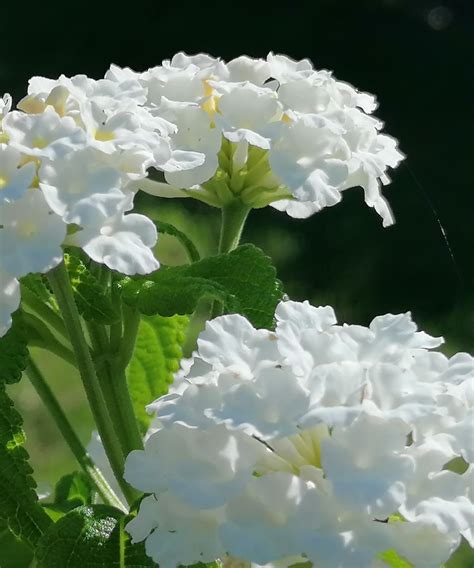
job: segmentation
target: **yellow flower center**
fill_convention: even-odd
[[[30,221],[25,221],[25,222],[17,226],[17,235],[23,238],[30,238],[34,236],[37,232],[37,226],[34,222]]]
[[[96,140],[105,142],[113,140],[117,137],[116,136],[114,132],[102,130],[97,130],[95,134],[95,138]]]
[[[32,144],[34,148],[42,149],[46,147],[48,144],[47,140],[43,137],[40,136],[36,137],[32,140]]]
[[[0,174],[0,190],[4,189],[7,185],[8,185],[9,181],[8,177],[4,176]]]
[[[218,110],[218,96],[213,95],[214,91],[212,87],[209,84],[207,80],[203,80],[204,90],[204,97],[208,97],[202,105],[202,109],[206,112],[212,117]]]

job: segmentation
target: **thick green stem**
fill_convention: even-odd
[[[140,314],[137,309],[124,305],[123,308],[123,333],[120,357],[120,364],[123,369],[126,369],[133,355],[140,323]]]
[[[105,503],[117,507],[126,512],[126,508],[109,485],[101,472],[93,462],[70,423],[55,396],[35,362],[30,357],[26,372],[32,384],[43,403],[50,413],[57,426],[69,447],[81,467],[102,498]]]
[[[235,201],[223,207],[221,211],[221,228],[218,252],[221,253],[226,253],[232,251],[238,246],[242,233],[245,222],[250,211],[249,207],[239,201],[235,200]]]
[[[218,249],[219,254],[227,253],[233,250],[238,246],[247,217],[251,209],[240,201],[235,200],[221,208],[221,222],[220,235]],[[183,347],[183,356],[190,357],[197,344],[197,340],[199,335],[204,328],[206,321],[222,314],[222,306],[219,302],[203,299],[199,303],[190,321],[186,335],[185,343]]]
[[[94,350],[96,354],[95,362],[97,374],[113,425],[121,446],[123,454],[127,456],[133,450],[143,448],[143,442],[128,389],[125,370],[121,363],[121,353],[113,353],[104,327],[90,322],[88,327]]]
[[[132,503],[138,495],[123,479],[124,463],[124,455],[116,435],[94,366],[89,349],[82,329],[80,317],[74,300],[72,288],[65,265],[61,263],[48,274],[51,285],[63,317],[70,340],[76,356],[77,365],[96,424],[110,464],[128,502]]]

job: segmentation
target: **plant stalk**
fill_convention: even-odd
[[[105,503],[118,508],[127,513],[126,508],[109,485],[101,472],[93,462],[65,414],[55,396],[35,362],[30,357],[26,372],[34,388],[45,406],[48,410],[70,449],[81,467]]]
[[[77,365],[96,424],[110,464],[120,486],[129,504],[137,498],[137,493],[123,480],[124,464],[124,455],[114,429],[111,419],[94,366],[88,346],[82,329],[80,317],[76,306],[70,281],[64,262],[48,273],[49,279],[64,321],[77,361]]]

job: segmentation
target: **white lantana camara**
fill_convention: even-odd
[[[177,389],[147,407],[156,416],[160,427],[148,437],[144,450],[131,452],[126,463],[125,477],[132,486],[149,494],[142,502],[138,514],[126,527],[135,542],[145,540],[147,553],[163,568],[216,560],[261,565],[272,563],[285,566],[308,561],[321,568],[363,568],[384,566],[383,555],[392,550],[414,566],[440,568],[465,537],[472,545],[474,460],[472,443],[474,390],[474,358],[462,352],[450,358],[435,350],[443,341],[418,331],[409,314],[379,316],[368,326],[338,325],[332,308],[287,301],[278,305],[276,331],[257,330],[241,315],[225,315],[207,323],[190,364],[185,360]],[[455,458],[461,467],[458,474],[448,468]]]
[[[6,266],[0,258],[0,269],[12,276],[53,268],[58,258],[56,252],[63,243],[81,247],[96,261],[127,274],[147,273],[159,267],[151,251],[157,235],[149,219],[130,213],[137,189],[167,197],[193,197],[220,208],[237,201],[245,208],[258,208],[269,204],[296,217],[305,217],[339,201],[343,190],[360,184],[364,189],[366,203],[377,210],[386,226],[392,222],[391,210],[380,192],[380,183],[388,183],[387,167],[395,167],[402,158],[394,139],[379,133],[383,124],[368,115],[377,107],[373,97],[333,78],[330,72],[315,70],[308,60],[296,62],[284,56],[270,54],[265,60],[242,56],[228,62],[203,54],[188,56],[181,52],[158,66],[141,73],[112,65],[103,79],[96,80],[83,75],[53,79],[32,77],[27,94],[13,111],[9,94],[0,99],[0,216],[9,215],[8,227],[0,226],[0,250],[7,260]],[[64,242],[60,231],[48,236],[49,244],[36,255],[42,235],[49,234],[46,226],[27,231],[21,218],[22,232],[16,266],[10,250],[17,220],[12,217],[13,212],[23,213],[33,199],[30,192],[37,191],[34,201],[50,208],[51,226],[62,227],[75,235]],[[0,296],[0,336],[9,328],[13,303],[3,287]],[[161,181],[147,177],[152,168],[161,172]]]
[[[395,139],[380,133],[384,123],[369,116],[378,107],[374,97],[336,79],[327,70],[315,70],[309,60],[294,61],[284,56],[269,54],[266,59],[253,59],[243,55],[229,62],[203,54],[191,56],[180,53],[143,73],[111,66],[105,78],[118,84],[135,79],[148,94],[144,107],[155,116],[165,118],[178,125],[177,133],[170,133],[171,143],[206,156],[203,163],[163,174],[167,184],[137,182],[138,187],[153,194],[167,197],[188,195],[219,207],[237,199],[252,208],[258,208],[270,204],[294,217],[306,217],[341,200],[341,193],[349,187],[362,186],[366,203],[380,213],[385,227],[393,222],[391,211],[381,192],[381,185],[389,183],[388,168],[395,168],[403,158]]]

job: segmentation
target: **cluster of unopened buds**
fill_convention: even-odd
[[[17,110],[11,110],[11,99],[6,95],[0,105],[0,337],[7,331],[20,300],[19,278],[31,272],[46,273],[62,261],[62,245],[81,247],[91,259],[123,274],[144,274],[159,268],[152,251],[157,236],[154,224],[144,216],[130,213],[138,189],[163,197],[192,197],[221,208],[236,204],[249,209],[271,205],[295,217],[306,217],[341,200],[341,191],[358,185],[364,189],[366,203],[381,215],[385,226],[393,222],[390,210],[380,191],[380,183],[388,183],[387,168],[396,166],[403,157],[394,139],[379,132],[383,124],[369,115],[376,107],[375,98],[333,78],[329,72],[314,70],[308,59],[297,62],[273,53],[264,60],[242,56],[227,63],[206,55],[188,56],[182,53],[143,73],[111,66],[104,79],[95,80],[83,75],[52,80],[36,76],[29,82],[28,95],[19,102]]]
[[[163,568],[220,560],[226,565],[262,565],[291,566],[310,562],[317,568],[381,568],[395,553],[415,567],[439,568],[458,546],[462,535],[473,545],[474,508],[473,477],[474,359],[465,353],[449,358],[434,350],[443,341],[418,331],[409,314],[376,317],[368,327],[337,324],[333,309],[289,301],[278,304],[276,332],[255,329],[240,315],[222,316],[208,323],[193,358],[185,363],[174,393],[164,396],[147,408],[159,418],[142,451],[133,451],[127,459],[125,477],[132,485],[151,495],[143,499],[137,517],[126,526],[135,542],[146,539],[146,551]],[[457,473],[449,466],[458,459]]]

